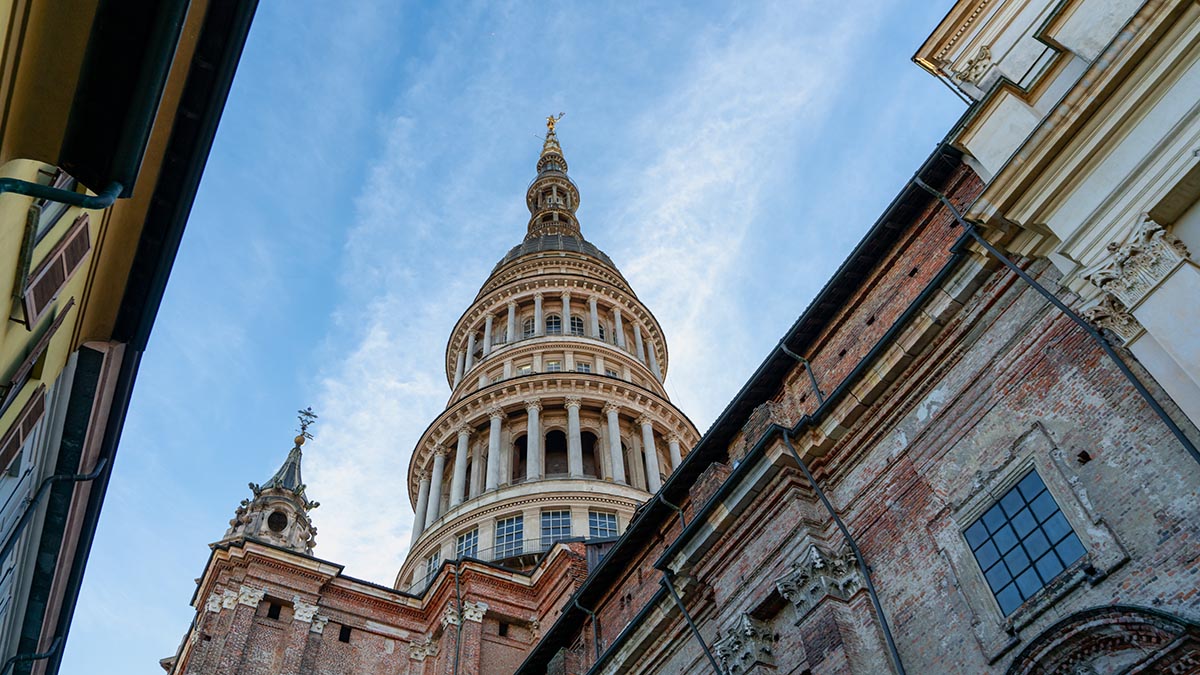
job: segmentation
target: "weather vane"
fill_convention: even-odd
[[[313,424],[318,419],[318,415],[313,412],[311,405],[305,409],[298,411],[298,418],[300,423],[299,434],[298,438],[302,438],[311,440],[313,437],[307,430],[309,426]]]
[[[547,116],[546,120],[548,132],[552,135],[555,131],[555,127],[557,123],[566,113],[560,112],[557,117],[553,116],[554,115]]]

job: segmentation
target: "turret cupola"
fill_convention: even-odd
[[[298,435],[294,438],[294,446],[277,472],[264,484],[249,483],[254,498],[242,500],[221,543],[238,539],[255,539],[310,555],[315,545],[316,529],[308,515],[309,511],[318,507],[319,503],[308,499],[305,493],[306,487],[301,477],[302,444],[313,436],[306,430],[318,417],[308,408],[299,412],[300,426]]]
[[[555,126],[562,117],[562,112],[557,116],[547,116],[547,134],[537,164],[537,175],[527,190],[527,205],[531,213],[526,240],[551,235],[565,235],[581,238],[580,229],[575,213],[579,203],[579,191],[567,174],[567,163],[556,135]]]

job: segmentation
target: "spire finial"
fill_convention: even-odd
[[[564,112],[560,112],[557,117],[551,115],[546,118],[548,133],[553,135],[555,132],[555,128],[557,123],[565,114]]]
[[[297,411],[300,425],[298,430],[299,434],[296,436],[295,441],[297,447],[302,446],[306,439],[310,440],[314,437],[306,430],[318,419],[318,415],[314,413],[310,405],[304,409]]]

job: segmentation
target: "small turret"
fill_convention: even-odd
[[[300,411],[300,433],[294,438],[294,445],[281,467],[267,482],[261,485],[249,483],[254,498],[242,500],[221,543],[239,539],[254,539],[310,555],[315,545],[316,529],[308,515],[309,511],[318,507],[319,503],[309,500],[305,494],[305,486],[301,477],[302,444],[313,437],[306,430],[317,418],[310,408]]]

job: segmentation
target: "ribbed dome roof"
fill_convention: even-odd
[[[594,245],[584,239],[567,235],[556,234],[541,236],[526,240],[509,251],[497,264],[493,269],[493,273],[510,262],[525,255],[546,251],[570,251],[584,254],[598,259],[615,270],[616,266],[609,257]]]

